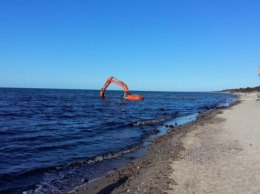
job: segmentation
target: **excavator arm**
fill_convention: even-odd
[[[117,79],[112,76],[110,76],[107,80],[103,87],[100,91],[100,95],[99,93],[100,98],[105,98],[105,92],[108,87],[111,83],[118,85],[123,88],[124,94],[124,98],[130,100],[142,100],[144,99],[143,96],[133,95],[131,95],[127,86],[125,83]]]
[[[129,93],[129,91],[127,85],[123,82],[117,79],[112,76],[110,77],[109,77],[103,87],[100,92],[100,96],[101,98],[105,98],[105,92],[108,87],[111,83],[113,83],[117,85],[121,86],[124,92]]]
[[[110,85],[113,78],[112,76],[110,77],[109,77],[103,87],[100,91],[100,98],[105,98],[105,91],[109,85]]]

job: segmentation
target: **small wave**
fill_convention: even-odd
[[[235,96],[234,98],[227,98],[221,101],[216,105],[218,109],[219,108],[224,108],[229,106],[233,104],[233,102],[234,104],[236,100]]]
[[[65,113],[67,114],[63,114],[59,117],[62,119],[66,119],[75,118],[75,115],[73,114],[69,114]]]
[[[14,135],[18,134],[14,131],[0,131],[0,136],[5,135],[7,136]]]
[[[25,142],[36,141],[44,139],[50,138],[50,136],[44,135],[36,135],[32,136],[28,135],[29,136],[22,137],[18,137],[15,139],[16,141]]]
[[[167,117],[158,118],[143,120],[142,120],[128,124],[131,126],[135,126],[146,125],[150,126],[155,124],[156,123],[160,123],[162,122],[170,119],[174,117],[172,116],[165,116]]]
[[[4,113],[0,113],[0,116],[11,118],[14,117],[27,117],[27,118],[31,116],[31,114],[19,112],[2,112]]]
[[[224,108],[228,107],[233,104],[236,100],[235,98],[226,98],[214,104],[210,105],[204,105],[199,108],[199,110],[204,112],[205,111],[213,110],[215,109]]]
[[[63,170],[69,168],[78,167],[95,163],[110,159],[118,157],[123,154],[129,153],[139,148],[140,147],[139,145],[135,145],[135,146],[128,148],[127,149],[114,152],[112,152],[102,155],[96,156],[92,158],[85,160],[81,160],[75,161],[75,162],[60,166],[59,166],[54,169],[58,171]]]
[[[54,167],[48,166],[46,167],[36,168],[26,171],[19,173],[16,174],[15,177],[20,178],[30,177],[30,175],[36,176],[34,175],[39,174],[41,174],[45,172],[50,171],[54,169]]]
[[[215,105],[204,105],[199,108],[199,110],[203,111],[203,112],[216,109],[217,108],[217,104],[213,104]]]

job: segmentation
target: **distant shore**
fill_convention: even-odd
[[[238,102],[234,106],[224,109],[219,109],[200,115],[196,121],[171,129],[168,134],[155,139],[149,147],[149,153],[125,167],[114,172],[109,173],[102,178],[87,184],[71,192],[72,193],[84,194],[95,193],[101,194],[108,193],[212,193],[255,193],[260,192],[260,156],[259,152],[260,148],[260,102],[256,100],[256,93],[238,94],[239,98]]]

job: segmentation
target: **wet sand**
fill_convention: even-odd
[[[109,173],[102,178],[90,183],[88,183],[72,192],[82,194],[96,193],[100,194],[111,193],[115,194],[120,193],[150,193],[154,194],[167,193],[240,193],[250,193],[255,194],[260,192],[260,101],[256,101],[256,93],[245,95],[241,93],[239,102],[235,105],[229,108],[215,110],[199,116],[198,120],[183,126],[180,126],[170,129],[168,134],[155,139],[149,147],[149,153],[137,160],[127,165],[125,168]]]

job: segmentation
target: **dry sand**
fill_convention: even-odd
[[[185,194],[194,193],[198,194],[203,193],[224,193],[222,194],[241,193],[260,194],[260,101],[256,101],[256,94],[240,95],[240,102],[236,105],[227,109],[217,110],[211,112],[200,116],[197,121],[188,124],[180,127],[174,128],[166,135],[156,139],[149,148],[149,153],[140,159],[128,165],[124,168],[109,174],[95,182],[89,183],[74,192],[79,194],[94,193],[102,194],[109,193],[150,193],[154,194],[167,193]]]
[[[250,193],[255,194],[260,192],[260,102],[255,101],[257,95],[253,95],[241,96],[241,103],[227,110],[223,111],[223,114],[218,114],[218,118],[223,120],[223,122],[209,124],[199,127],[185,136],[182,141],[186,150],[181,153],[181,159],[177,161],[173,161],[171,165],[175,172],[169,176],[178,184],[170,186],[173,190],[167,193],[242,193],[240,194]]]

